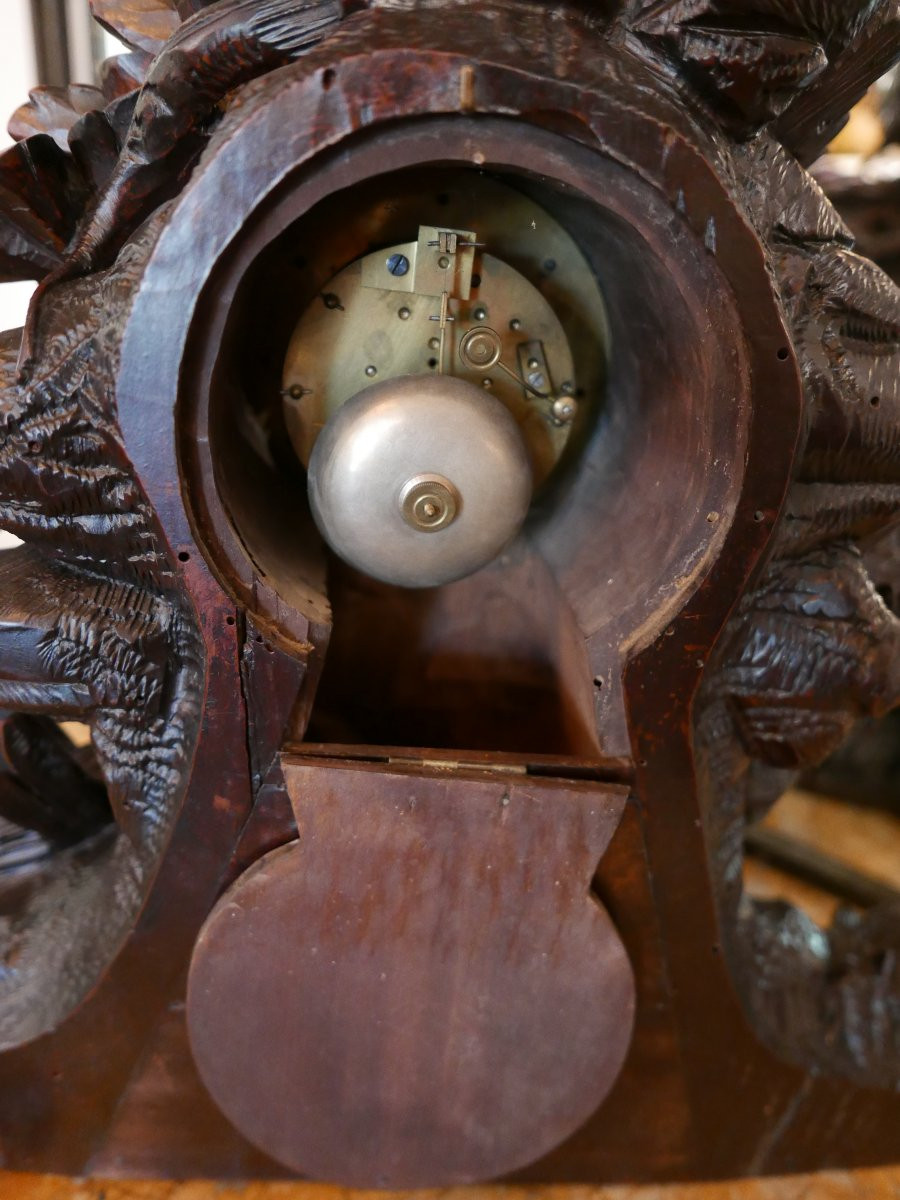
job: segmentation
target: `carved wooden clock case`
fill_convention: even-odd
[[[885,713],[900,699],[900,627],[869,568],[871,547],[894,535],[900,509],[900,296],[886,275],[854,253],[849,232],[804,169],[900,47],[900,10],[894,0],[358,0],[92,0],[93,14],[133,48],[105,65],[101,88],[39,89],[11,123],[18,144],[0,159],[0,273],[40,281],[26,329],[1,336],[0,524],[23,542],[0,556],[0,702],[5,710],[0,809],[0,1151],[6,1168],[63,1172],[320,1178],[373,1187],[435,1185],[499,1177],[592,1181],[711,1177],[885,1161],[900,1149],[900,914],[890,905],[842,913],[827,931],[786,903],[756,901],[742,891],[744,835],[798,772],[836,749],[859,716]],[[89,745],[70,739],[71,721],[90,728]]]

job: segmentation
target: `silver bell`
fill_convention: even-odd
[[[516,422],[503,404],[472,384],[449,376],[404,376],[368,387],[343,405],[318,437],[309,462],[309,496],[313,516],[323,537],[342,559],[372,577],[403,587],[435,587],[462,578],[489,564],[521,528],[532,497],[532,470],[527,449]]]

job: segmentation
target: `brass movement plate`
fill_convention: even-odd
[[[445,224],[418,225],[416,240],[395,243],[361,257],[332,276],[302,312],[286,354],[283,382],[285,424],[295,451],[305,465],[321,429],[345,402],[374,383],[409,375],[446,373],[483,388],[502,402],[517,420],[530,452],[536,485],[548,478],[574,433],[581,433],[596,413],[605,347],[604,305],[591,269],[568,233],[538,205],[513,189],[488,179],[477,179],[479,218],[460,228]],[[572,332],[591,345],[571,345]],[[452,201],[446,215],[455,216]]]

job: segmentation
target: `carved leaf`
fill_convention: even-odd
[[[192,156],[196,156],[225,96],[244,83],[307,52],[337,28],[344,12],[340,0],[235,0],[231,5],[216,4],[207,15],[185,24],[153,64],[137,103],[132,127],[114,173],[69,254],[66,270],[73,276],[109,261],[112,252],[159,201],[160,179],[176,180]]]
[[[15,113],[9,125],[11,135],[20,140],[46,135],[52,138],[58,148],[67,157],[58,160],[58,166],[72,174],[80,173],[88,193],[99,191],[110,177],[123,147],[138,95],[138,88],[134,81],[125,89],[126,76],[115,83],[121,92],[109,102],[103,90],[88,85],[73,85],[67,88],[38,88],[30,93],[30,101]],[[133,59],[138,63],[151,61],[148,55],[121,56],[122,61]],[[67,242],[71,232],[67,224],[64,229],[51,228]],[[67,161],[69,153],[74,158],[77,171]],[[85,197],[84,189],[79,189],[78,196]],[[35,207],[36,200],[32,197],[31,206]]]
[[[13,115],[9,123],[9,133],[15,140],[20,141],[39,133],[47,133],[65,151],[68,147],[68,133],[73,126],[84,114],[105,106],[105,99],[101,89],[88,85],[72,85],[67,88],[47,87],[36,88],[29,93],[29,102],[18,109]]]
[[[808,93],[798,98],[776,126],[777,136],[805,163],[810,163],[818,156],[843,125],[850,110],[863,96],[871,84],[888,70],[900,57],[900,8],[894,3],[880,5],[880,13],[831,64]]]
[[[104,110],[87,113],[71,130],[69,136],[69,148],[76,162],[95,193],[100,192],[113,173],[125,143],[139,93],[133,90],[113,101]]]
[[[900,485],[893,483],[857,483],[797,482],[792,487],[779,540],[780,552],[786,557],[795,558],[808,552],[825,542],[838,542],[848,539],[859,541],[867,540],[891,524],[900,509]]]
[[[839,215],[828,202],[821,188],[780,144],[769,138],[759,138],[735,162],[744,196],[761,236],[780,250],[779,263],[786,247],[808,246],[812,251],[825,242],[849,248],[853,245],[853,235]]]
[[[106,59],[101,66],[100,71],[101,88],[107,100],[112,101],[139,89],[145,80],[152,58],[148,52],[138,50],[128,54],[123,54]]]
[[[801,88],[807,87],[828,65],[822,45],[805,38],[774,33],[736,33],[708,27],[688,26],[676,39],[681,57],[688,69],[701,76],[741,113],[753,127],[762,125],[785,110]]]
[[[900,17],[895,0],[651,0],[639,7],[632,24],[635,31],[680,63],[698,90],[714,97],[737,131],[747,135],[773,119],[780,118],[779,133],[785,144],[807,161],[825,145],[865,90],[900,54]]]
[[[0,157],[0,282],[28,279],[41,279],[59,265],[83,209],[87,194],[85,182],[73,159],[48,134],[39,134],[19,143]]]
[[[104,364],[96,349],[117,309],[127,280],[128,254],[122,271],[110,279],[96,279],[92,290],[70,285],[58,303],[48,309],[40,332],[52,339],[53,350],[43,371],[27,390],[17,384],[13,369],[7,374],[8,384],[0,392],[0,526],[53,554],[58,551],[79,563],[99,559],[107,564],[108,573],[124,580],[142,580],[167,570],[157,540],[152,512],[136,485],[109,412],[109,397],[103,374]],[[1,349],[15,362],[15,338]]]
[[[173,0],[91,0],[91,12],[97,21],[132,48],[146,51],[152,54],[156,54],[180,26],[181,18],[175,8]]]
[[[738,650],[722,675],[722,686],[730,697],[733,717],[747,750],[753,757],[782,768],[818,763],[841,743],[860,714],[883,715],[900,700],[898,641],[900,624],[875,595],[859,556],[838,544],[794,560],[783,560],[772,566],[744,610],[745,622]]]
[[[878,13],[892,8],[895,0],[647,0],[638,7],[634,26],[647,33],[659,34],[674,26],[705,25],[733,31],[762,32],[788,32],[822,42],[830,59],[843,50]]]

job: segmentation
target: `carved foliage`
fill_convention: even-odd
[[[39,134],[13,147],[0,157],[0,282],[23,279],[42,279],[62,262],[66,246],[73,236],[87,196],[86,184],[73,159],[47,134]]]
[[[145,62],[131,55],[109,60],[102,88],[74,86],[67,89],[39,88],[32,91],[29,103],[17,110],[10,123],[10,133],[20,142],[0,157],[0,280],[40,279],[59,267],[86,209],[112,173],[130,123]]]
[[[38,864],[41,882],[13,907],[0,928],[0,1045],[15,1045],[53,1027],[97,980],[131,926],[177,813],[199,724],[202,649],[193,614],[176,580],[158,522],[131,470],[116,422],[114,386],[119,325],[155,230],[151,225],[107,274],[64,287],[43,309],[39,326],[40,367],[20,382],[12,366],[18,349],[16,336],[6,335],[0,397],[0,526],[19,534],[26,545],[0,555],[0,707],[15,714],[5,724],[6,773],[0,785],[0,817],[42,837],[56,852]],[[55,727],[59,719],[80,720],[91,727],[92,749],[79,757]],[[10,861],[0,859],[0,892],[3,887]]]
[[[900,17],[892,0],[650,0],[638,5],[632,19],[635,32],[670,58],[714,105],[732,130],[745,137],[779,116],[778,132],[784,143],[804,158],[812,158],[826,144],[870,82],[889,66],[900,51]]]
[[[53,137],[62,150],[68,150],[68,132],[84,114],[104,106],[105,98],[100,88],[86,85],[73,85],[67,88],[49,87],[35,88],[29,94],[29,102],[14,113],[8,127],[11,136],[17,140],[22,140],[37,133],[46,133]]]
[[[900,291],[882,272],[847,249],[847,237],[816,185],[770,144],[760,143],[742,159],[752,213],[770,250],[806,384],[809,413],[808,437],[774,542],[772,560],[756,587],[744,598],[722,645],[717,668],[706,678],[697,721],[712,869],[726,948],[745,1003],[759,1032],[782,1054],[819,1069],[840,1071],[862,1083],[896,1087],[900,1072],[900,913],[883,906],[862,916],[844,911],[827,933],[789,904],[751,901],[740,887],[744,830],[771,807],[797,769],[817,763],[838,747],[860,717],[882,715],[900,702],[900,622],[881,597],[859,548],[900,524]],[[778,179],[778,191],[766,193],[752,179]]]
[[[90,990],[128,932],[175,820],[199,726],[203,651],[194,616],[178,580],[159,523],[134,474],[118,429],[115,392],[119,341],[131,298],[164,212],[138,228],[179,185],[233,88],[305,51],[335,26],[343,13],[339,0],[237,0],[205,14],[203,3],[170,4],[155,0],[94,0],[93,13],[136,50],[105,65],[102,89],[37,90],[12,123],[20,144],[0,159],[0,277],[46,279],[31,308],[24,375],[18,334],[0,338],[0,526],[22,537],[25,546],[0,556],[0,706],[10,715],[4,727],[6,771],[0,773],[0,890],[21,869],[38,872],[38,885],[25,890],[0,924],[0,1045],[16,1045],[53,1027]],[[93,745],[79,753],[60,732],[55,722],[74,719],[90,725]]]
[[[156,53],[176,30],[181,20],[173,0],[90,0],[91,11],[96,20],[132,48]]]
[[[343,15],[341,0],[236,0],[228,6],[216,5],[181,27],[153,64],[144,85],[114,173],[101,192],[67,260],[66,274],[102,267],[126,237],[172,191],[182,173],[200,152],[227,96],[240,85],[305,53],[336,27]]]

